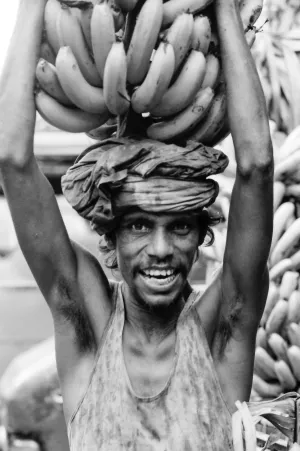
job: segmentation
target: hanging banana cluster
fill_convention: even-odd
[[[144,132],[147,137],[166,142],[171,142],[180,138],[191,139],[211,145],[222,139],[228,132],[226,117],[226,97],[218,49],[218,38],[213,26],[213,15],[210,6],[212,0],[104,0],[85,1],[63,0],[48,0],[45,12],[45,37],[42,45],[41,58],[37,65],[36,76],[39,88],[36,95],[36,106],[41,116],[53,126],[69,132],[85,132],[95,137],[108,138],[117,131],[117,118],[129,118],[132,114],[148,121]],[[253,26],[262,8],[262,0],[240,0],[242,18],[247,40],[250,46],[254,43],[256,30]]]
[[[255,48],[254,56],[264,91],[269,112],[270,118],[274,120],[280,129],[289,134],[296,126],[300,125],[300,33],[299,29],[300,23],[300,4],[299,0],[287,0],[283,1],[273,0],[266,0],[264,7],[263,15],[268,21],[264,27],[264,31],[259,39]]]

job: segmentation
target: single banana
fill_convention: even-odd
[[[134,85],[138,85],[142,83],[149,69],[151,56],[158,38],[162,22],[163,12],[163,4],[162,0],[146,0],[142,7],[137,19],[131,40],[129,46],[127,54],[127,64],[128,70],[127,74],[128,82]]]
[[[82,73],[87,82],[92,85],[98,87],[102,87],[102,81],[92,58],[82,31],[81,25],[79,19],[71,13],[68,8],[63,8],[59,17],[57,26],[59,30],[59,34],[62,41],[63,46],[69,46],[72,50]]]
[[[47,41],[43,41],[41,45],[40,56],[43,59],[47,61],[53,65],[55,65],[56,56],[50,45]]]
[[[293,345],[288,349],[287,354],[289,359],[289,363],[292,369],[292,371],[298,382],[299,380],[300,382],[300,348],[297,346]]]
[[[281,260],[272,267],[269,271],[269,277],[271,281],[275,281],[281,279],[281,278],[285,272],[291,269],[293,269],[293,264],[291,259],[290,258],[286,258],[286,259]]]
[[[205,55],[207,54],[210,44],[212,31],[210,22],[207,16],[197,16],[194,20],[193,36],[192,41],[192,49],[200,51]]]
[[[114,0],[116,5],[122,10],[126,12],[131,11],[134,9],[138,2],[138,0]]]
[[[163,97],[169,86],[175,69],[175,55],[173,47],[171,44],[162,42],[155,53],[148,73],[144,81],[140,87],[139,86],[132,96],[131,102],[133,110],[139,113],[145,113],[151,111]]]
[[[259,17],[262,11],[263,5],[263,0],[242,0],[239,4],[240,12],[243,25],[245,31],[253,27],[254,23],[255,24]]]
[[[203,11],[213,0],[170,0],[165,2],[163,6],[163,27],[167,26],[172,23],[173,23],[177,16],[184,12],[185,13],[190,13],[194,14]]]
[[[273,266],[281,260],[286,258],[293,254],[295,247],[299,241],[300,237],[300,218],[297,218],[279,240],[276,245],[271,255],[270,260],[271,267]]]
[[[268,293],[264,311],[260,322],[260,325],[264,327],[275,305],[279,299],[279,289],[276,284],[272,281],[271,281],[269,285],[269,291]]]
[[[46,4],[44,16],[44,23],[46,36],[49,43],[55,54],[56,55],[60,47],[59,39],[57,34],[56,23],[58,15],[62,7],[58,0],[48,0]]]
[[[126,89],[127,67],[126,55],[123,42],[117,42],[113,44],[106,61],[104,72],[103,84],[104,98],[109,111],[116,116],[125,114],[128,110],[130,106],[130,98]]]
[[[37,93],[35,98],[37,110],[44,120],[53,126],[64,131],[75,133],[87,132],[100,126],[108,120],[108,114],[99,115],[91,114],[78,109],[73,109],[62,105],[42,90]]]
[[[204,121],[199,124],[189,137],[189,140],[197,141],[198,142],[209,145],[210,142],[218,132],[222,129],[227,113],[227,99],[225,87],[221,85],[214,98],[210,109]]]
[[[297,384],[297,382],[291,371],[291,370],[288,364],[284,361],[280,360],[280,361],[275,362],[274,366],[277,377],[282,387],[285,391],[294,390]]]
[[[100,75],[103,81],[105,64],[108,55],[114,42],[116,41],[115,32],[114,22],[112,10],[108,3],[105,2],[94,6],[91,22],[91,33],[93,53],[95,61],[96,66]]]
[[[300,325],[293,322],[289,324],[288,323],[287,332],[288,338],[291,345],[294,345],[300,347]]]
[[[259,327],[257,331],[256,338],[256,347],[261,347],[267,350],[268,346],[268,344],[266,332],[264,328],[263,327]]]
[[[268,339],[268,343],[278,360],[283,360],[287,363],[289,363],[289,361],[287,353],[288,349],[288,345],[284,339],[278,334],[276,333],[272,333]]]
[[[210,107],[213,100],[214,94],[213,90],[211,88],[207,88],[199,91],[194,100],[193,103],[180,113],[171,119],[166,121],[156,123],[150,126],[147,130],[147,136],[151,139],[162,141],[169,141],[175,138],[183,135],[187,133],[197,125],[205,116]]]
[[[288,304],[287,302],[283,300],[279,300],[274,307],[266,323],[266,331],[269,336],[273,333],[280,333],[281,330],[283,325],[284,324],[287,317],[288,308]]]
[[[219,78],[220,72],[220,63],[218,58],[212,54],[209,54],[206,58],[206,70],[203,82],[202,84],[202,88],[210,87],[214,89],[216,85]]]
[[[57,71],[56,67],[44,59],[40,59],[37,65],[36,72],[36,77],[38,81],[40,86],[44,91],[55,99],[62,104],[68,106],[75,106],[72,102],[67,96],[63,90],[57,75]]]
[[[193,16],[191,14],[183,13],[176,18],[174,22],[169,29],[166,35],[166,40],[173,46],[175,54],[175,73],[181,64],[191,47],[192,43],[194,24]]]
[[[279,295],[281,300],[282,299],[288,300],[294,291],[295,290],[297,289],[298,285],[299,277],[299,273],[295,271],[287,271],[283,276],[279,290]]]
[[[291,217],[294,217],[295,213],[295,206],[293,202],[283,202],[275,212],[273,222],[273,234],[271,248],[271,252],[272,252],[278,241],[286,229],[287,223]]]
[[[103,89],[90,85],[85,79],[81,72],[71,48],[66,46],[60,49],[57,56],[56,63],[57,74],[62,87],[68,97],[76,106],[84,111],[95,114],[99,114],[108,113],[107,107],[104,98]]]
[[[162,117],[171,116],[180,112],[190,105],[201,87],[205,75],[206,61],[204,56],[200,51],[192,50],[173,85],[169,88],[165,94],[161,99],[160,103],[154,108],[149,111],[153,116]]]
[[[274,366],[275,362],[273,359],[265,349],[260,347],[255,348],[254,370],[256,374],[257,374],[265,380],[271,380],[276,378],[276,375]]]
[[[260,377],[254,373],[253,378],[253,388],[256,392],[257,394],[263,398],[275,398],[279,396],[282,392],[281,384],[277,383],[269,383],[265,381]]]
[[[300,293],[298,290],[294,290],[296,291],[293,291],[288,300],[288,304],[287,321],[289,323],[296,322],[294,323],[299,323],[300,321]]]

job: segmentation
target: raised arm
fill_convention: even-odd
[[[215,0],[218,31],[220,36],[222,61],[228,97],[228,117],[234,144],[237,164],[237,173],[231,201],[226,248],[225,252],[221,285],[222,292],[220,321],[221,341],[220,351],[225,348],[224,365],[230,366],[228,377],[234,383],[241,388],[240,399],[247,397],[251,384],[256,331],[265,303],[268,287],[267,262],[272,235],[273,207],[273,155],[264,96],[254,62],[244,36],[237,0]]]
[[[5,196],[8,202],[21,248],[32,272],[53,314],[56,334],[59,339],[59,355],[62,371],[72,371],[77,360],[77,353],[91,336],[90,331],[85,337],[83,332],[93,330],[96,339],[100,339],[110,312],[107,280],[98,263],[86,252],[70,241],[60,213],[52,187],[40,170],[33,152],[33,141],[36,115],[34,98],[35,70],[39,56],[46,0],[20,0],[18,16],[0,83],[0,168]],[[88,325],[84,323],[86,317],[89,321]]]

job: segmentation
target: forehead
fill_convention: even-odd
[[[200,217],[201,213],[198,211],[181,212],[171,213],[152,213],[139,209],[134,209],[124,214],[121,220],[123,222],[135,220],[142,219],[148,220],[154,223],[161,224],[168,224],[168,223],[180,220],[183,221],[189,221],[193,220],[197,221]]]

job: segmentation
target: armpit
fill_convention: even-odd
[[[83,305],[82,299],[80,299],[80,296],[66,281],[62,280],[59,283],[58,293],[59,302],[56,303],[56,316],[61,324],[60,327],[71,327],[74,329],[78,347],[80,352],[84,352],[92,349],[95,345],[95,340],[93,332]]]
[[[216,336],[214,347],[214,352],[217,352],[217,356],[220,358],[224,353],[226,347],[229,341],[232,337],[237,325],[241,318],[241,316],[243,305],[242,301],[238,298],[236,298],[230,302],[230,303],[227,315],[224,314],[224,311],[221,315],[219,322],[219,326],[217,331]]]

